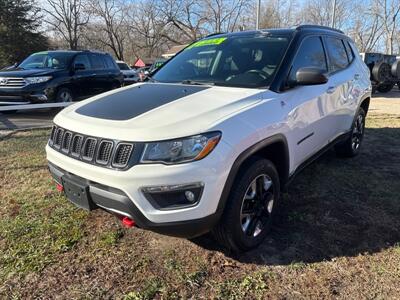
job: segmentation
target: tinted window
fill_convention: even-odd
[[[290,36],[268,34],[270,35],[253,34],[245,36],[241,35],[224,37],[214,37],[198,41],[191,45],[174,57],[166,64],[156,72],[153,78],[158,81],[163,82],[173,82],[192,81],[208,83],[225,86],[246,87],[265,87],[270,84],[287,48]]]
[[[118,66],[120,70],[130,70],[129,66],[125,63],[117,63]],[[110,66],[110,64],[108,61],[107,67],[112,68],[114,67]]]
[[[91,68],[90,66],[90,62],[88,56],[84,54],[80,54],[75,57],[74,64],[80,64],[84,65],[86,70],[90,69]]]
[[[294,60],[291,71],[290,76],[290,81],[295,80],[296,73],[300,68],[307,67],[313,67],[321,69],[327,71],[327,67],[326,58],[324,50],[322,43],[321,38],[316,36],[306,38],[303,42],[302,42]]]
[[[344,40],[344,45],[345,43],[346,50],[348,57],[349,62],[352,62],[354,58],[354,55],[353,50],[352,50],[350,45],[349,42],[345,41]]]
[[[91,54],[90,57],[91,64],[93,69],[104,69],[105,67],[100,55],[95,54]]]
[[[114,60],[111,56],[107,55],[105,55],[101,56],[103,57],[104,63],[107,69],[117,69],[116,64],[114,61]],[[126,65],[128,68],[128,69],[130,68]]]
[[[332,37],[328,37],[326,38],[328,51],[329,55],[330,69],[333,72],[346,68],[348,64],[348,59],[346,51],[343,43],[341,39],[336,38]]]
[[[22,62],[19,67],[23,69],[66,69],[70,62],[73,55],[73,53],[63,52],[40,52],[31,55]]]

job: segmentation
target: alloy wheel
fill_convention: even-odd
[[[271,219],[272,212],[274,207],[274,188],[272,180],[268,175],[262,174],[255,178],[248,187],[242,202],[240,214],[240,219],[242,231],[249,237],[257,237],[263,230]]]
[[[364,119],[362,114],[359,114],[355,122],[352,134],[352,146],[353,150],[357,150],[360,146],[363,135],[364,129]]]

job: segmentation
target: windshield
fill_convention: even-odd
[[[269,86],[282,59],[289,43],[290,36],[257,34],[252,36],[237,36],[213,38],[198,41],[188,47],[155,73],[153,79],[160,82],[176,83],[180,82],[187,83],[194,82],[197,84],[205,83],[225,86],[244,87],[256,88]]]
[[[40,52],[31,55],[22,62],[18,67],[24,69],[65,69],[67,68],[72,57],[75,53],[49,52]]]
[[[117,63],[118,66],[120,70],[130,70],[129,66],[125,63]]]

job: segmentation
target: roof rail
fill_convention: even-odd
[[[217,35],[224,34],[227,32],[214,32],[216,33],[212,33],[204,37],[205,38],[211,37]]]
[[[326,26],[318,25],[307,24],[303,25],[300,25],[295,28],[296,30],[309,29],[320,29],[333,31],[338,32],[344,34],[344,32],[338,29],[333,28]]]

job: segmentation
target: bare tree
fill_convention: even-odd
[[[307,0],[303,5],[300,18],[300,23],[308,23],[326,26],[331,26],[333,11],[332,9],[334,0]],[[351,5],[354,4],[354,0],[352,1],[340,0],[336,0],[336,5],[335,18],[334,22],[336,27],[341,29],[345,26],[351,12]]]
[[[262,10],[261,21],[261,28],[274,28],[289,27],[295,25],[298,21],[298,11],[296,10],[297,2],[294,0],[271,0],[273,1],[268,1]]]
[[[385,39],[386,53],[393,54],[393,50],[395,38],[396,30],[399,24],[400,2],[399,0],[376,0],[375,6],[376,10],[381,22],[382,22],[385,35]]]
[[[124,44],[127,37],[127,26],[125,17],[126,13],[125,8],[122,2],[117,3],[115,0],[90,0],[90,9],[92,16],[98,19],[96,26],[91,26],[94,31],[101,31],[99,42],[110,49],[114,54],[117,59],[122,60],[124,59]]]
[[[207,18],[204,14],[204,12],[201,1],[193,0],[163,0],[162,3],[161,11],[165,18],[165,25],[169,28],[162,33],[164,37],[175,44],[188,43],[196,40],[208,33],[206,26]]]
[[[241,24],[239,22],[241,18],[243,13],[248,13],[250,8],[252,7],[251,2],[247,0],[203,0],[201,5],[204,6],[209,26],[211,27],[213,32],[225,32],[238,30]]]
[[[68,44],[69,48],[74,50],[78,48],[79,42],[81,35],[82,28],[87,24],[89,20],[89,16],[84,12],[84,0],[47,0],[48,8],[43,8],[43,10],[50,16],[44,20],[50,25],[52,30],[61,35],[64,40]]]

